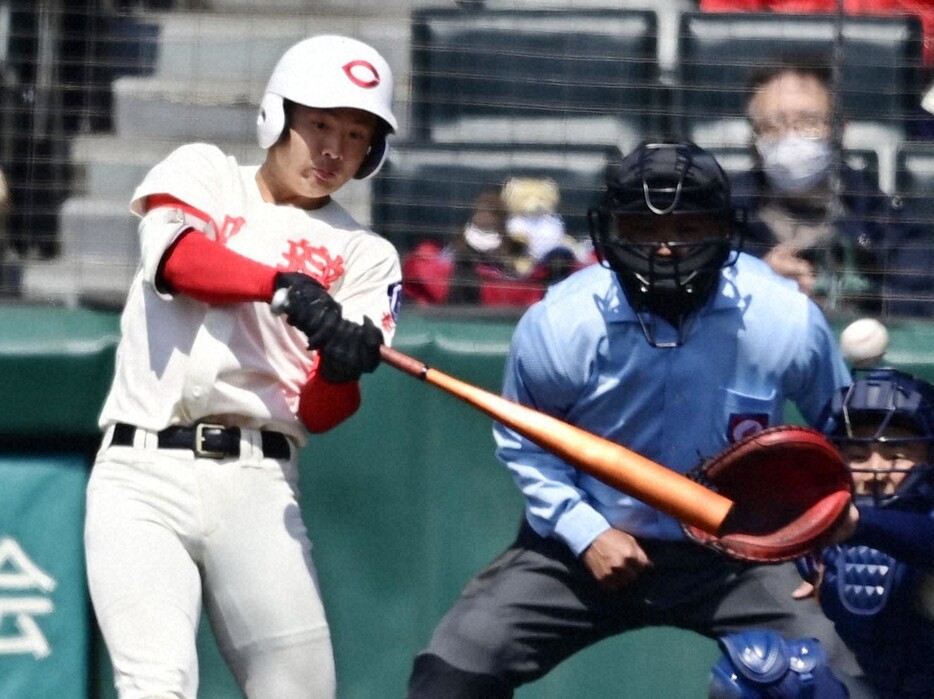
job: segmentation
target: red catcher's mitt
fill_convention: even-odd
[[[763,563],[776,563],[796,558],[825,545],[834,528],[846,517],[851,500],[852,488],[851,476],[839,452],[824,435],[813,429],[796,426],[778,426],[763,430],[736,443],[702,465],[689,476],[733,501],[734,505],[716,537],[689,524],[681,525],[688,537],[734,558]]]

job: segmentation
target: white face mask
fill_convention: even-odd
[[[761,138],[756,140],[756,147],[760,155],[764,173],[770,184],[777,190],[788,193],[799,194],[811,190],[826,178],[831,168],[833,152],[830,140],[826,138],[807,138],[794,134],[773,139]]]
[[[479,252],[488,252],[494,249],[500,245],[502,238],[501,234],[493,230],[486,230],[478,227],[472,223],[468,223],[464,231],[464,236],[468,244],[475,250]]]

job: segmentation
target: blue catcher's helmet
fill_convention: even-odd
[[[934,386],[908,373],[890,368],[854,370],[854,382],[848,387],[840,389],[827,405],[820,429],[840,446],[861,443],[885,443],[892,444],[919,440],[927,443],[929,460],[934,439]],[[929,463],[920,463],[913,467],[892,496],[873,495],[873,504],[887,504],[906,497],[917,496],[922,489],[930,489],[934,484],[934,470]],[[887,436],[885,431],[890,427],[898,427],[909,431],[917,436],[902,438]],[[863,469],[851,467],[851,472],[892,473],[895,469]],[[857,428],[867,426],[875,431],[867,436],[860,436],[855,433]]]
[[[602,262],[616,273],[627,299],[636,311],[658,314],[680,329],[688,316],[704,304],[716,287],[721,269],[736,260],[730,249],[739,246],[728,178],[713,155],[690,142],[672,141],[645,141],[610,171],[605,192],[599,204],[588,212],[590,231],[596,254]],[[665,216],[676,222],[686,216],[704,217],[703,229],[689,240],[669,241],[660,234],[658,240],[635,239],[626,233],[637,227],[653,226]],[[642,321],[649,342],[655,344],[653,331]],[[662,245],[670,249],[670,254],[659,254]],[[681,332],[678,344],[685,340]]]

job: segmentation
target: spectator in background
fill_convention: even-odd
[[[490,189],[481,193],[475,200],[473,215],[458,237],[448,246],[452,265],[447,302],[453,304],[479,304],[483,301],[481,290],[485,279],[501,276],[505,279],[519,279],[528,268],[528,258],[526,246],[509,237],[506,228],[507,215],[498,189]]]
[[[735,204],[748,211],[747,250],[765,259],[776,272],[795,282],[825,310],[929,317],[932,306],[932,256],[930,231],[903,222],[902,201],[882,193],[866,176],[843,163],[831,127],[830,70],[812,57],[802,56],[769,61],[751,75],[746,112],[753,132],[754,169],[733,178]]]
[[[403,287],[406,299],[420,305],[441,304],[498,307],[525,307],[542,298],[548,285],[565,277],[580,266],[576,256],[576,241],[565,234],[564,223],[554,210],[560,196],[557,187],[552,180],[532,178],[512,178],[502,187],[487,187],[476,197],[470,219],[447,245],[431,240],[421,241],[403,261]]]
[[[566,233],[564,221],[556,211],[560,200],[560,191],[556,183],[549,178],[513,177],[504,184],[502,197],[508,213],[507,230],[512,238],[526,246],[533,265],[544,266],[548,283],[561,280],[575,269],[581,255],[579,242]]]
[[[934,4],[929,0],[843,0],[842,9],[846,15],[913,15],[919,18],[922,26],[924,89],[918,97],[915,113],[909,122],[910,138],[921,140],[934,138],[934,122],[929,109],[924,108],[924,101],[934,102]],[[699,0],[699,10],[711,12],[769,12],[795,14],[832,14],[838,11],[838,0]]]
[[[542,290],[536,285],[522,284],[523,272],[529,269],[527,252],[524,246],[511,239],[506,230],[507,213],[502,201],[499,187],[487,187],[475,198],[470,218],[455,238],[445,245],[433,240],[422,241],[403,261],[403,287],[406,298],[419,304],[527,305],[541,296]],[[507,289],[508,293],[502,294],[497,304],[484,293],[485,282],[498,279],[500,289]]]

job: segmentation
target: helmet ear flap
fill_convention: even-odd
[[[370,148],[366,157],[358,170],[354,176],[354,179],[363,180],[370,178],[380,170],[388,155],[389,151],[389,146],[386,131],[381,123],[376,133],[373,138]]]
[[[272,93],[266,93],[261,102],[256,122],[257,138],[261,148],[267,149],[274,145],[281,135],[285,126],[286,117],[283,98],[279,95]]]

